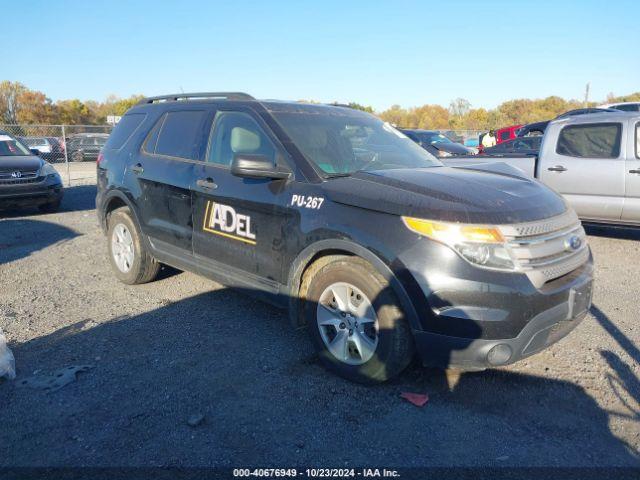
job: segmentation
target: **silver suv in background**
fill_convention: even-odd
[[[545,132],[539,155],[535,157],[460,158],[444,159],[448,165],[465,165],[492,162],[504,162],[520,169],[529,176],[534,177],[563,195],[582,220],[597,223],[607,223],[640,226],[640,113],[621,112],[599,113],[562,118],[550,122]]]

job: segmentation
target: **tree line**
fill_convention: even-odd
[[[114,95],[107,97],[103,102],[93,101],[82,101],[78,99],[61,100],[54,102],[42,92],[33,90],[18,82],[0,81],[0,124],[63,125],[105,125],[108,115],[122,115],[132,106],[145,96],[141,95],[133,95],[128,98],[120,98]]]
[[[486,130],[516,124],[522,124],[551,119],[569,110],[586,106],[596,106],[603,102],[584,102],[576,100],[567,100],[557,96],[552,96],[542,99],[517,99],[506,101],[493,109],[473,108],[468,100],[461,98],[454,99],[447,108],[440,105],[431,104],[408,108],[395,105],[381,112],[375,112],[373,108],[353,102],[349,103],[350,107],[376,114],[382,119],[398,126],[410,128],[466,130]],[[18,82],[0,81],[0,124],[54,124],[77,125],[98,125],[105,124],[108,115],[123,115],[129,108],[137,103],[145,95],[133,95],[127,98],[120,98],[114,95],[107,97],[103,102],[74,99],[53,101],[42,92],[33,90]],[[606,103],[629,101],[640,101],[640,91],[629,95],[621,96],[608,95]]]

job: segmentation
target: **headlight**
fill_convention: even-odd
[[[438,151],[438,156],[441,157],[450,157],[454,155],[452,153],[441,150]]]
[[[408,229],[449,246],[469,262],[481,267],[512,271],[516,268],[506,245],[506,241],[500,231],[495,227],[437,222],[411,217],[401,217]]]
[[[47,163],[46,163],[41,167],[40,174],[42,176],[55,177],[59,176],[58,172],[56,170],[51,164]]]

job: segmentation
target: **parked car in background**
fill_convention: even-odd
[[[414,129],[400,129],[400,131],[406,135],[412,140],[417,143],[426,150],[437,157],[444,157],[464,155],[472,155],[476,153],[476,150],[453,141],[443,134],[437,131]]]
[[[613,109],[622,111],[639,112],[640,110],[640,102],[621,102],[619,103],[614,103],[610,104],[602,105],[598,108],[609,109]]]
[[[36,150],[41,157],[50,162],[58,162],[64,160],[65,156],[64,147],[64,142],[56,137],[37,137],[32,136],[28,137],[16,137],[20,142],[32,150]]]
[[[640,226],[640,134],[640,113],[617,111],[565,117],[550,122],[544,135],[539,156],[512,156],[488,157],[445,159],[448,165],[468,166],[473,163],[482,164],[477,158],[505,163],[518,168],[530,177],[534,177],[563,195],[584,221]]]
[[[492,147],[484,148],[480,155],[502,156],[507,155],[537,155],[540,149],[543,136],[532,136],[530,137],[520,137],[503,142]]]
[[[36,150],[30,150],[16,139],[5,132],[0,131],[0,211],[20,207],[37,207],[44,212],[53,212],[59,209],[63,194],[62,180],[55,168],[44,160],[35,154]]]
[[[109,134],[93,133],[81,133],[67,137],[66,147],[69,161],[80,162],[90,160],[96,161],[99,154],[109,137]]]
[[[514,125],[502,128],[496,130],[495,134],[496,138],[496,144],[499,144],[510,139],[516,138],[518,129],[522,127],[522,125]]]
[[[518,137],[541,136],[543,135],[550,120],[545,121],[537,122],[528,124],[523,126],[516,132]]]
[[[478,150],[480,145],[479,142],[479,138],[468,138],[464,141],[464,145],[477,151]]]

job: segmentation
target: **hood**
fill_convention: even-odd
[[[438,150],[457,155],[467,155],[474,152],[473,150],[460,144],[456,143],[435,143],[430,145]]]
[[[535,180],[527,179],[508,166],[475,165],[469,168],[438,167],[415,169],[400,169],[359,172],[349,177],[336,178],[326,182],[324,187],[329,198],[335,202],[385,213],[451,222],[494,224],[504,224],[526,222],[548,218],[565,212],[567,208],[562,197]]]
[[[41,158],[31,155],[33,156],[0,156],[0,172],[13,171],[31,171],[38,170],[44,163]]]

